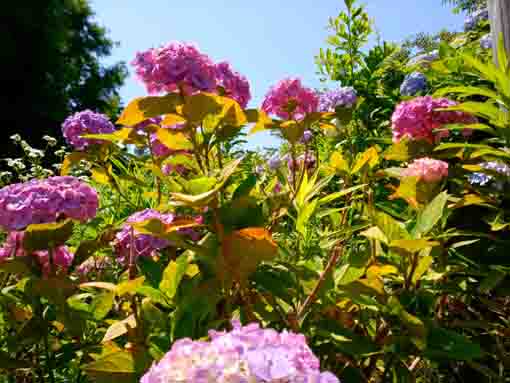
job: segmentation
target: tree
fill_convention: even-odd
[[[109,39],[105,29],[93,20],[94,13],[86,0],[31,0],[22,2],[6,2],[3,6],[3,15],[10,15],[0,25],[0,33],[2,37],[3,95],[2,108],[5,112],[0,120],[3,126],[2,157],[13,153],[8,137],[17,132],[33,144],[37,144],[45,133],[60,138],[60,124],[70,113],[87,108],[113,115],[117,113],[120,103],[118,88],[122,85],[127,73],[124,62],[109,66],[101,65],[101,59],[111,54],[114,42]]]
[[[476,10],[477,9],[488,6],[487,5],[487,0],[443,0],[444,5],[445,4],[449,4],[454,6],[456,12],[471,12]]]

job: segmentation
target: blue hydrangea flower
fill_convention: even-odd
[[[319,99],[319,111],[324,112],[334,112],[336,107],[340,107],[351,108],[356,104],[357,100],[357,94],[356,90],[352,87],[342,87],[337,89],[327,91],[320,94]]]
[[[484,173],[477,172],[473,172],[468,178],[469,183],[473,185],[485,186],[486,185],[490,182],[492,181],[493,177],[488,175]]]
[[[481,21],[490,19],[489,18],[489,13],[487,8],[482,8],[470,14],[465,18],[464,25],[464,29],[466,32],[475,29],[476,27]]]
[[[492,49],[492,38],[491,34],[487,34],[481,38],[480,41],[480,47],[483,49]]]
[[[404,80],[400,88],[400,93],[404,96],[414,96],[418,93],[426,90],[427,86],[427,80],[425,75],[419,72],[414,72],[407,75]]]
[[[280,168],[282,163],[282,159],[277,155],[276,155],[269,159],[268,164],[269,168],[273,171],[275,171]]]
[[[495,161],[490,161],[492,162],[486,162],[479,164],[482,168],[487,170],[491,170],[500,174],[507,177],[510,177],[510,168],[507,164]]]

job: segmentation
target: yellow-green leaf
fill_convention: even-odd
[[[222,106],[217,96],[210,93],[202,92],[191,96],[187,97],[184,105],[182,111],[184,115],[188,121],[197,123],[202,121],[207,115],[212,114],[220,113],[222,110]]]
[[[88,154],[83,152],[74,152],[69,154],[64,158],[60,171],[60,175],[63,176],[67,175],[71,169],[73,165],[77,165],[80,161],[88,158]]]
[[[117,123],[126,126],[133,126],[150,118],[152,118],[167,114],[175,113],[177,106],[181,105],[183,101],[180,95],[176,93],[171,93],[164,96],[152,96],[137,98],[128,104],[122,113]]]
[[[391,241],[389,246],[393,248],[402,249],[406,251],[411,253],[415,253],[421,250],[429,247],[433,247],[439,245],[439,242],[431,241],[424,239],[402,239],[398,240]]]
[[[371,147],[365,151],[355,163],[352,169],[351,173],[354,174],[358,173],[363,167],[364,165],[368,164],[370,168],[372,168],[378,164],[379,160],[379,155],[375,147]]]
[[[71,236],[73,232],[74,223],[70,219],[59,222],[44,224],[34,224],[30,225],[26,228],[23,240],[23,246],[29,253],[37,250],[45,250],[54,248],[65,243]]]
[[[386,244],[388,244],[388,239],[378,226],[374,226],[360,233],[360,235],[367,237],[367,238],[377,240],[382,242]]]
[[[137,289],[142,286],[145,280],[145,279],[144,275],[140,277],[135,279],[124,281],[118,284],[116,288],[116,292],[118,296],[121,296],[127,294],[133,295],[135,294]]]
[[[193,149],[193,145],[189,140],[186,135],[181,132],[175,132],[170,129],[163,128],[159,128],[156,133],[158,140],[162,142],[167,148],[174,150],[189,150]]]
[[[347,161],[343,156],[341,152],[337,151],[336,151],[331,155],[330,162],[330,166],[337,172],[344,172],[348,173],[349,171],[349,165]]]

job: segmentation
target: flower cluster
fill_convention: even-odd
[[[492,161],[490,162],[486,162],[479,164],[483,169],[493,173],[492,175],[481,172],[475,172],[471,174],[468,179],[472,185],[485,186],[492,182],[496,189],[501,191],[503,189],[505,182],[507,182],[510,177],[510,166],[504,163],[496,161]]]
[[[11,231],[8,235],[3,245],[0,249],[0,262],[11,257],[17,257],[31,255],[35,257],[41,268],[44,275],[49,275],[52,270],[51,267],[52,263],[58,270],[66,271],[71,265],[74,258],[74,254],[70,252],[66,246],[60,246],[52,250],[52,262],[50,262],[49,256],[50,252],[47,250],[36,251],[32,254],[27,254],[23,247],[24,232],[15,231]]]
[[[410,59],[408,63],[409,66],[413,66],[417,65],[426,66],[435,61],[439,59],[439,51],[435,50],[434,51],[416,56]]]
[[[160,212],[152,209],[148,209],[135,213],[129,217],[120,232],[117,233],[113,244],[119,261],[126,264],[129,260],[131,249],[131,244],[133,244],[133,254],[135,259],[141,256],[145,257],[154,256],[160,250],[172,246],[170,241],[147,234],[142,234],[132,228],[131,223],[137,223],[153,219],[159,220],[165,224],[170,224],[176,219],[175,215],[170,213],[166,214]],[[189,237],[195,241],[199,239],[199,234],[191,229],[182,229],[178,232]],[[134,237],[131,236],[133,232]]]
[[[421,181],[428,183],[433,183],[441,181],[444,178],[448,176],[448,163],[442,161],[429,158],[422,158],[414,161],[401,173],[405,177],[417,177]]]
[[[192,94],[201,91],[217,92],[220,86],[226,95],[239,102],[242,107],[246,107],[251,97],[249,84],[246,78],[232,69],[229,63],[223,62],[215,64],[210,57],[204,54],[193,44],[181,42],[171,42],[161,47],[137,53],[136,57],[131,63],[135,68],[136,75],[144,84],[149,93],[173,92],[181,89],[187,94]]]
[[[401,85],[400,90],[401,95],[406,96],[413,96],[420,92],[425,91],[427,87],[427,80],[425,75],[419,72],[414,72],[407,75]]]
[[[227,332],[209,331],[210,341],[194,341],[190,339],[181,339],[174,343],[170,351],[141,378],[142,383],[190,382],[188,383],[209,382],[225,383],[232,382],[269,383],[273,382],[338,383],[339,379],[329,372],[320,372],[319,361],[309,348],[303,335],[285,331],[279,333],[272,329],[262,329],[255,323],[243,327],[238,321],[233,321],[234,330]]]
[[[300,143],[305,144],[309,143],[313,138],[313,132],[310,130],[305,130],[301,139],[300,138]]]
[[[115,132],[115,127],[105,115],[93,112],[89,110],[85,110],[70,116],[66,119],[62,125],[62,130],[64,137],[69,145],[73,146],[77,150],[85,150],[89,145],[98,144],[102,142],[101,140],[82,138],[81,135],[92,134],[105,134]]]
[[[248,103],[251,98],[250,87],[249,83],[245,76],[233,70],[231,66],[228,62],[220,62],[215,65],[216,71],[217,85],[223,88],[226,96],[230,97],[238,102],[242,108],[246,108]]]
[[[489,12],[487,8],[482,8],[470,14],[465,18],[464,25],[464,30],[466,31],[470,31],[476,28],[480,22],[484,21],[489,19]]]
[[[483,49],[492,49],[493,43],[491,34],[485,34],[480,40],[480,47]]]
[[[310,170],[315,168],[317,160],[312,152],[306,152],[297,157],[295,162],[289,154],[285,158],[287,161],[288,169],[292,172],[298,170],[304,165],[305,169]]]
[[[90,274],[95,272],[98,273],[103,271],[111,267],[112,263],[111,258],[105,256],[101,256],[97,257],[91,256],[79,265],[76,269],[76,273],[85,279]]]
[[[319,99],[319,111],[324,112],[334,112],[337,107],[352,108],[356,103],[358,98],[356,90],[352,87],[341,87],[336,89],[327,91],[320,94]]]
[[[75,177],[65,176],[57,176],[41,180],[35,179],[25,183],[13,184],[0,189],[0,226],[6,230],[20,230],[31,224],[46,223],[51,223],[63,218],[69,218],[83,222],[95,217],[98,206],[98,196],[95,190]]]
[[[308,113],[316,112],[318,107],[318,96],[313,90],[302,85],[300,79],[296,78],[288,78],[280,81],[268,91],[264,99],[262,105],[262,110],[269,114],[273,114],[283,119],[294,119],[298,120],[303,118]]]
[[[392,121],[393,141],[397,142],[406,137],[412,140],[419,140],[421,139],[433,142],[438,139],[448,136],[448,131],[442,131],[434,134],[434,130],[448,124],[468,124],[475,123],[476,119],[472,115],[459,111],[440,111],[436,109],[447,108],[457,104],[453,101],[443,98],[433,98],[429,96],[424,97],[418,97],[412,100],[400,103],[396,108],[392,116]],[[471,130],[465,129],[463,133],[468,134]]]
[[[268,164],[270,170],[275,171],[279,168],[280,168],[282,163],[282,159],[277,155],[276,155],[269,159]]]

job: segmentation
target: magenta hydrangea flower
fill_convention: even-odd
[[[151,219],[157,219],[166,224],[170,224],[176,219],[175,215],[170,213],[166,214],[160,212],[152,209],[148,209],[135,213],[129,217],[120,232],[117,233],[113,243],[118,259],[121,263],[127,263],[129,260],[132,242],[133,244],[134,257],[137,258],[141,256],[145,257],[154,256],[159,251],[168,247],[173,246],[173,243],[165,239],[159,238],[146,234],[142,234],[133,229],[130,223],[142,222]],[[180,229],[179,233],[189,237],[195,241],[199,239],[200,235],[191,229]],[[133,232],[134,238],[131,237]]]
[[[297,157],[295,163],[293,160],[291,156],[290,155],[286,155],[285,157],[287,161],[288,169],[291,171],[299,170],[303,164],[307,170],[310,170],[315,168],[317,160],[313,153],[309,152],[306,152]]]
[[[105,134],[115,132],[115,126],[109,121],[108,117],[102,114],[96,113],[89,110],[86,110],[70,116],[66,119],[62,125],[62,131],[66,142],[77,150],[85,150],[89,145],[100,144],[104,141],[93,139],[82,138],[81,135],[92,134]]]
[[[60,219],[69,218],[82,222],[89,220],[96,216],[98,205],[98,196],[95,190],[77,178],[69,176],[56,176],[42,180],[36,179],[23,183],[13,184],[0,189],[0,227],[9,231],[20,230],[31,224],[48,223],[55,222]]]
[[[429,95],[400,103],[396,108],[392,116],[392,121],[393,141],[397,142],[404,138],[408,138],[412,140],[426,140],[432,143],[440,139],[449,135],[449,131],[434,132],[434,130],[448,124],[471,124],[476,122],[476,118],[469,114],[459,111],[440,111],[436,109],[445,108],[457,105],[457,103],[445,98],[433,98]],[[471,133],[467,128],[465,134]]]
[[[100,273],[113,266],[112,261],[110,257],[102,256],[97,257],[91,256],[79,265],[76,269],[76,273],[84,279],[85,279],[92,273]]]
[[[415,160],[402,172],[402,176],[407,177],[417,177],[418,179],[427,183],[433,183],[441,181],[444,178],[448,176],[448,163],[442,161],[429,158],[421,158],[416,160]]]
[[[52,269],[49,257],[49,250],[40,250],[33,253],[29,254],[24,250],[23,245],[24,232],[15,231],[11,231],[8,235],[3,245],[0,249],[0,262],[1,262],[8,258],[32,255],[35,257],[41,268],[43,275],[47,276],[51,273]],[[52,251],[52,263],[56,271],[66,271],[71,265],[74,258],[74,254],[70,252],[67,246],[59,246]]]
[[[272,329],[262,329],[255,323],[243,326],[237,321],[233,321],[233,330],[229,332],[209,331],[210,341],[194,341],[190,339],[181,339],[174,343],[170,351],[142,377],[141,383],[187,382],[192,383],[206,382],[229,383],[234,382],[257,383],[296,382],[311,383],[339,383],[339,379],[329,372],[320,372],[320,366],[319,361],[308,346],[303,335],[285,331],[280,333]]]
[[[300,79],[296,78],[288,78],[282,80],[272,87],[266,95],[262,104],[262,110],[268,114],[273,114],[283,119],[302,119],[308,113],[316,112],[318,108],[318,97],[315,91],[302,85]]]
[[[144,84],[149,93],[173,92],[181,88],[188,94],[192,94],[198,91],[214,91],[216,87],[216,69],[212,60],[206,55],[200,52],[198,48],[193,44],[181,42],[170,42],[164,46],[137,53],[135,59],[130,63],[134,66],[136,75]]]
[[[181,164],[174,165],[172,164],[164,164],[162,167],[162,171],[164,175],[168,176],[174,173],[176,173],[182,176],[186,174],[189,170],[188,168]]]
[[[138,131],[142,131],[147,127],[150,125],[155,125],[160,126],[161,122],[163,121],[163,117],[159,116],[158,117],[150,118],[143,121],[133,126],[133,130],[134,129]]]
[[[229,97],[237,101],[243,109],[246,107],[251,98],[250,87],[249,83],[246,77],[233,70],[231,66],[228,62],[220,62],[215,65],[216,71],[217,86],[221,86],[225,92],[225,96]]]

